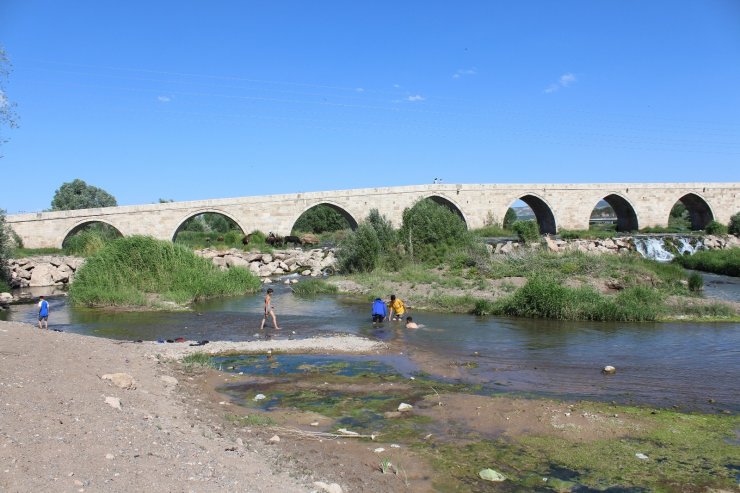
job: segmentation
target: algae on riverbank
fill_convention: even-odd
[[[235,268],[222,272],[207,259],[196,256],[191,250],[168,242],[140,236],[133,236],[112,241],[90,258],[76,274],[75,282],[70,285],[70,301],[76,305],[101,306],[162,306],[168,303],[183,304],[204,298],[252,293],[260,288],[259,280],[245,269]]]

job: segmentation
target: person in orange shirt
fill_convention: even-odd
[[[403,315],[406,313],[406,309],[404,303],[394,295],[391,295],[390,299],[389,308],[389,320],[401,320]]]

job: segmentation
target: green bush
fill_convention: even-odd
[[[371,210],[366,220],[367,223],[375,229],[381,247],[381,251],[386,254],[391,252],[397,244],[397,235],[390,222],[386,217],[381,215],[377,209],[371,209]]]
[[[9,286],[10,274],[7,265],[8,265],[8,261],[13,255],[14,248],[13,246],[11,228],[6,224],[5,215],[5,210],[0,209],[0,290],[5,291],[9,291]]]
[[[740,235],[740,212],[733,214],[730,220],[728,227],[728,233],[735,235]]]
[[[346,229],[350,229],[351,226],[348,220],[332,206],[325,204],[319,204],[305,211],[296,221],[292,229],[292,234],[296,235],[302,232],[318,234]]]
[[[590,230],[561,230],[559,233],[560,238],[565,239],[603,239],[614,238],[616,235],[616,231],[610,230],[588,229]]]
[[[302,296],[314,296],[320,294],[332,294],[337,293],[338,289],[335,285],[329,283],[321,279],[305,279],[292,286],[292,290],[295,295]]]
[[[144,306],[155,306],[164,300],[182,304],[206,298],[225,295],[236,295],[255,292],[260,288],[260,281],[246,269],[232,268],[225,272],[218,269],[207,259],[199,257],[187,248],[169,242],[141,236],[132,236],[110,242],[88,259],[78,271],[69,291],[70,301],[76,305],[103,306],[123,305]]]
[[[337,253],[337,259],[340,270],[345,273],[370,272],[378,266],[381,251],[381,247],[376,230],[370,225],[366,223],[361,223],[357,230],[347,236],[339,245]]]
[[[673,261],[689,269],[697,270],[736,277],[740,277],[740,248],[733,248],[724,250],[706,250],[697,252],[692,255],[684,255],[675,257]]]
[[[63,243],[63,250],[65,254],[86,257],[93,255],[107,244],[121,236],[119,232],[113,227],[104,223],[93,223],[88,225],[74,234],[67,237]]]
[[[697,292],[703,289],[704,282],[702,276],[695,272],[689,275],[688,282],[688,286],[689,290],[693,292]]]
[[[712,219],[705,228],[705,233],[712,235],[722,235],[727,234],[728,230],[727,226],[724,225]]]
[[[492,314],[537,318],[544,318],[566,320],[629,321],[648,321],[655,320],[663,310],[663,297],[657,289],[638,286],[627,288],[614,297],[608,297],[587,286],[575,288],[566,287],[558,279],[545,276],[535,276],[511,296],[495,303],[491,310]]]
[[[540,233],[538,223],[534,220],[528,220],[524,221],[518,221],[514,222],[512,228],[517,234],[522,242],[529,244],[538,242],[540,239]]]
[[[447,254],[456,249],[460,246],[471,241],[471,237],[468,233],[464,221],[456,214],[448,208],[429,199],[424,199],[417,202],[410,208],[404,209],[402,226],[399,232],[399,237],[411,259],[426,261],[438,261],[445,258]]]

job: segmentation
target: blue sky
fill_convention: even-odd
[[[188,200],[337,189],[431,183],[436,176],[448,183],[739,181],[740,157],[740,3],[735,0],[660,0],[420,2],[310,2],[184,1],[130,2],[0,0],[0,42],[14,65],[4,90],[17,107],[21,127],[0,130],[9,141],[2,145],[0,207],[12,212],[44,210],[61,183],[80,178],[112,193],[122,205],[156,202],[159,198]]]

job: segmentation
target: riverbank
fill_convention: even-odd
[[[5,466],[0,475],[0,489],[11,491],[47,490],[62,491],[323,491],[315,482],[335,483],[345,491],[489,491],[492,486],[477,477],[479,470],[490,467],[507,475],[507,487],[559,491],[583,485],[594,487],[657,487],[667,491],[707,491],[706,486],[733,488],[732,471],[740,462],[731,434],[740,424],[736,415],[683,413],[592,402],[567,402],[496,395],[473,395],[476,388],[365,370],[345,377],[346,364],[329,363],[297,366],[296,373],[267,378],[240,371],[221,372],[206,366],[178,364],[171,356],[188,358],[183,344],[134,343],[73,334],[41,331],[24,324],[0,322],[0,384],[0,461]],[[267,366],[278,368],[301,356],[282,353],[290,343],[317,350],[317,339],[307,341],[268,341],[275,352]],[[364,348],[380,356],[411,348],[379,346],[370,343]],[[99,377],[118,372],[129,374],[135,382],[120,381],[121,388]],[[350,337],[331,338],[338,348],[361,350]],[[264,355],[247,357],[247,367],[257,368]],[[401,401],[413,405],[408,412],[395,411]],[[257,391],[268,395],[262,402],[252,397]],[[217,348],[216,342],[194,349]],[[353,431],[376,439],[355,437]],[[243,346],[259,352],[263,347]]]
[[[488,259],[473,259],[461,265],[447,264],[432,266],[413,264],[396,271],[377,269],[372,272],[330,278],[327,282],[336,286],[339,292],[370,302],[375,297],[387,299],[392,292],[413,308],[441,312],[513,316],[527,314],[536,318],[559,318],[571,320],[668,321],[740,321],[740,303],[703,297],[701,291],[690,291],[687,274],[679,265],[660,263],[643,258],[636,254],[608,255],[579,252],[551,252],[539,250],[522,250],[508,255],[498,255]],[[550,310],[532,309],[521,302],[525,298],[542,305],[565,306],[567,301],[581,308],[554,313]],[[527,284],[535,279],[554,289],[541,290]],[[555,288],[560,296],[550,296]],[[534,297],[524,291],[536,291]]]

